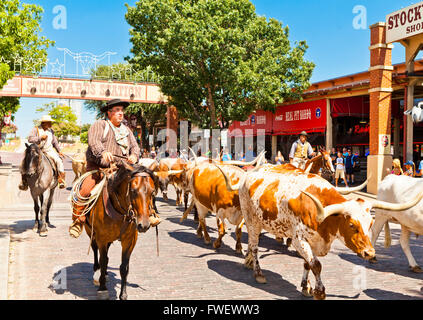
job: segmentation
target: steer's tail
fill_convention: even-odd
[[[385,240],[384,244],[385,248],[389,248],[391,245],[391,235],[390,231],[389,222],[387,221],[386,220],[384,228],[385,232]]]

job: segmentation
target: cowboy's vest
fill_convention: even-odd
[[[297,142],[297,147],[295,152],[294,155],[295,158],[299,158],[306,159],[307,157],[309,145],[310,144],[306,141],[302,146],[300,142]]]

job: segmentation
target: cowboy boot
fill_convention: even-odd
[[[20,190],[24,191],[28,190],[28,186],[27,179],[26,175],[22,175],[21,182],[18,187]]]
[[[77,238],[82,234],[83,230],[83,223],[78,219],[76,219],[71,225],[69,228],[69,232],[70,236],[71,236],[76,239]]]
[[[73,238],[77,238],[82,234],[85,220],[86,219],[85,215],[80,216],[83,211],[84,211],[84,207],[82,206],[78,206],[73,209],[73,219],[74,219],[70,227],[69,228],[69,233]]]
[[[65,172],[59,172],[58,181],[60,190],[61,189],[67,188],[66,187],[65,176]]]

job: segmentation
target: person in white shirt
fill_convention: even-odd
[[[65,173],[64,166],[63,162],[61,158],[64,156],[60,149],[57,139],[52,128],[51,129],[53,120],[50,115],[46,115],[41,118],[41,125],[33,128],[28,137],[28,142],[32,144],[37,144],[43,152],[47,154],[56,163],[58,172],[58,178],[59,188],[62,189],[66,187],[65,178]],[[22,180],[19,189],[24,191],[28,189],[28,187],[26,179],[25,174],[22,174]]]
[[[338,179],[341,178],[344,180],[346,187],[348,187],[348,185],[345,176],[345,168],[344,159],[341,152],[338,152],[338,156],[335,161],[336,168],[335,177],[335,185],[337,188],[338,184]]]

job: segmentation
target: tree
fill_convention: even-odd
[[[289,39],[289,29],[276,20],[258,16],[252,3],[247,0],[143,0],[136,3],[134,7],[127,6],[126,20],[132,28],[130,30],[133,57],[126,59],[141,70],[149,66],[159,75],[163,93],[168,96],[169,104],[174,105],[181,116],[186,118],[203,128],[211,127],[216,128],[219,120],[221,128],[227,128],[232,120],[244,120],[256,109],[275,111],[277,102],[300,98],[302,92],[308,87],[314,64],[303,59],[308,45],[303,40],[291,47]]]
[[[22,74],[34,74],[40,72],[47,60],[47,49],[55,43],[49,40],[45,37],[39,35],[42,30],[40,26],[42,17],[43,8],[37,5],[22,3],[18,0],[2,0],[0,3],[0,90],[5,85],[7,81],[15,76],[16,65],[19,65],[18,71]],[[0,118],[10,111],[14,114],[19,108],[19,98],[0,97]],[[2,124],[0,120],[0,130]]]
[[[142,136],[142,142],[143,146],[148,146],[148,140],[144,133],[147,131],[151,134],[156,123],[166,117],[167,110],[167,106],[163,104],[153,104],[131,103],[125,112],[128,116],[132,114],[137,116],[137,118],[141,124]],[[123,80],[151,80],[160,81],[159,77],[151,71],[151,67],[148,67],[135,73],[131,74],[127,71],[132,69],[132,65],[119,63],[110,66],[102,65],[96,66],[98,68],[90,71],[92,78]],[[103,117],[103,113],[99,110],[107,101],[102,101],[88,100],[83,103],[86,109],[97,112],[97,118]]]
[[[81,128],[76,124],[77,116],[73,112],[71,106],[61,105],[56,105],[54,102],[44,105],[44,107],[37,108],[36,113],[47,113],[51,116],[54,121],[52,125],[52,129],[54,130],[56,135],[60,137],[70,135],[74,136],[80,134]],[[38,120],[34,120],[35,124],[37,124]]]

